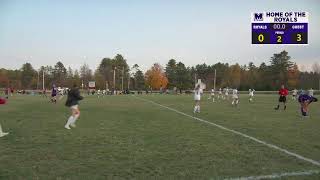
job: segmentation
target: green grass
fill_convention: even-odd
[[[47,99],[36,96],[18,96],[10,97],[8,104],[0,107],[0,121],[5,131],[10,131],[9,135],[0,139],[0,179],[220,179],[244,176],[267,175],[278,173],[311,170],[320,170],[317,166],[257,143],[251,140],[190,118],[151,103],[140,100],[131,96],[108,96],[104,98],[86,97],[80,104],[81,115],[77,123],[77,128],[70,130],[63,129],[65,122],[69,115],[69,109],[64,106],[64,99],[56,104],[49,103]],[[232,107],[228,101],[213,103],[204,96],[201,103],[201,113],[196,116],[205,120],[219,124],[320,162],[320,111],[320,103],[311,104],[311,118],[303,120],[298,115],[298,104],[290,100],[287,111],[277,111],[273,110],[278,97],[271,95],[257,95],[253,104],[248,104],[246,95],[241,95],[239,109]],[[192,115],[193,106],[192,95],[144,95],[139,96]],[[309,176],[286,177],[282,179],[320,179],[320,173]]]

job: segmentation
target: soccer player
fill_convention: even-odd
[[[60,100],[64,97],[65,89],[64,88],[60,88],[59,86],[58,90],[59,100]]]
[[[296,98],[298,91],[297,89],[293,89],[292,92],[292,100],[296,100]]]
[[[237,89],[233,89],[232,94],[233,92],[232,97],[232,106],[233,104],[236,108],[237,107],[239,102],[238,91]]]
[[[211,93],[208,99],[212,98],[212,101],[215,102],[215,90],[213,89],[211,89]]]
[[[318,99],[314,97],[307,94],[302,93],[299,97],[298,100],[301,106],[301,113],[303,117],[308,117],[308,113],[309,111],[308,106],[313,102],[317,102],[318,100]]]
[[[229,91],[228,86],[225,90],[225,99],[229,100]]]
[[[97,93],[98,98],[100,98],[101,92],[100,88],[99,90],[98,88]]]
[[[277,107],[276,106],[275,110],[279,110],[280,106],[280,103],[283,103],[284,107],[284,110],[286,110],[286,97],[288,94],[288,90],[283,86],[285,85],[282,85],[280,91],[279,89],[278,93],[280,96],[278,102],[279,100]]]
[[[66,125],[65,123],[65,128],[67,129],[71,129],[70,126],[71,125],[72,127],[76,127],[75,123],[77,119],[78,119],[80,115],[80,111],[78,107],[78,102],[84,98],[80,95],[79,87],[78,89],[76,84],[75,84],[68,93],[68,96],[65,105],[69,107],[70,107],[72,114],[67,121]]]
[[[218,98],[219,100],[221,96],[222,99],[222,90],[223,89],[219,88]]]
[[[309,95],[312,96],[313,96],[314,92],[315,91],[311,88],[308,92]]]
[[[14,93],[14,89],[12,88],[10,88],[10,94],[12,97]]]
[[[10,133],[3,132],[1,125],[0,123],[0,137],[2,137],[7,135]],[[3,104],[7,103],[6,102],[6,99],[0,97],[0,105]]]
[[[194,113],[200,113],[200,107],[201,93],[202,93],[200,87],[200,85],[197,85],[194,91],[194,98],[195,102]]]
[[[255,90],[253,89],[249,89],[249,102],[253,102],[253,99]]]
[[[53,85],[51,95],[51,101],[52,103],[56,103],[57,101],[56,97],[57,95],[57,90],[55,86],[56,85]]]

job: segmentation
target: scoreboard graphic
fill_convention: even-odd
[[[257,12],[251,13],[251,20],[252,40],[252,44],[281,44],[308,45],[308,12],[300,11],[298,12]]]

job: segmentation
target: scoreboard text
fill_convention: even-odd
[[[262,12],[260,13],[252,13],[251,16],[252,41],[252,44],[294,44],[303,45],[308,44],[308,12]]]

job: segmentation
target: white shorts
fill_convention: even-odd
[[[238,95],[233,95],[232,98],[234,99],[238,99]]]
[[[78,105],[74,105],[69,108],[76,110],[78,109]]]
[[[200,101],[201,97],[200,95],[195,95],[194,98],[194,100]]]

